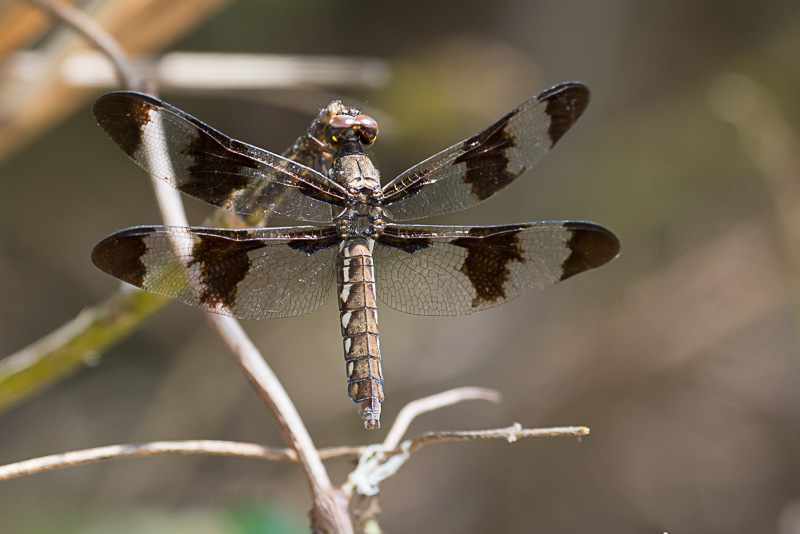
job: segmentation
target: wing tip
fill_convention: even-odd
[[[579,82],[565,82],[552,87],[537,95],[538,100],[546,103],[545,111],[550,118],[550,125],[548,129],[548,135],[550,139],[552,148],[580,117],[588,106],[590,99],[590,92],[587,86]]]
[[[570,253],[562,264],[562,270],[561,281],[588,270],[604,265],[617,257],[621,250],[621,244],[619,238],[611,231],[597,224],[581,222],[566,222],[563,226],[571,230],[571,237],[567,243]]]
[[[141,93],[119,91],[121,92],[110,92],[99,96],[93,103],[92,110],[97,122],[106,133],[129,157],[133,158],[136,151],[140,149],[143,138],[143,128],[151,121],[150,110],[160,104],[158,100]]]
[[[100,95],[95,99],[92,108],[96,117],[99,112],[103,112],[107,106],[113,103],[122,101],[135,102],[151,105],[157,105],[164,104],[160,100],[150,95],[144,93],[133,91],[110,91]]]
[[[138,287],[143,287],[147,269],[143,260],[148,248],[144,235],[140,228],[124,230],[111,235],[100,241],[93,249],[91,255],[91,261],[99,269],[123,281]]]

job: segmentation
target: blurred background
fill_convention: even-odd
[[[382,487],[381,525],[389,532],[800,533],[800,410],[797,279],[800,268],[800,4],[790,0],[634,2],[627,0],[407,2],[199,2],[86,2],[91,10],[140,9],[115,31],[129,51],[152,58],[167,52],[313,55],[335,61],[365,59],[363,78],[336,81],[325,74],[271,88],[197,90],[163,82],[161,97],[231,136],[280,153],[330,100],[337,97],[377,118],[382,136],[371,152],[385,179],[481,129],[527,98],[559,82],[578,79],[591,87],[593,99],[586,113],[549,157],[505,192],[473,209],[424,222],[479,225],[555,219],[591,220],[614,230],[624,243],[621,256],[607,266],[492,310],[465,317],[417,317],[380,307],[386,394],[383,430],[367,433],[347,396],[335,298],[307,317],[245,323],[246,329],[281,378],[319,447],[380,441],[402,405],[414,399],[466,384],[496,388],[504,394],[503,404],[466,403],[419,418],[410,431],[485,429],[519,422],[528,427],[588,425],[593,433],[582,440],[567,438],[444,444],[424,448]],[[0,50],[0,139],[5,139],[0,162],[0,357],[19,351],[119,289],[117,281],[94,268],[88,259],[94,243],[120,228],[160,222],[147,177],[95,126],[90,100],[114,86],[69,86],[47,70],[26,87],[19,80],[22,48],[52,57],[79,47],[40,19],[41,31]],[[117,443],[175,439],[221,439],[283,445],[277,427],[200,311],[174,303],[63,381],[0,412],[0,464],[70,450]],[[2,531],[18,533],[192,532],[196,533],[307,532],[309,493],[297,466],[240,459],[173,456],[108,462],[0,482]],[[36,22],[22,3],[0,5],[2,35]],[[347,460],[328,461],[335,484],[353,467]],[[210,210],[187,198],[190,219],[197,225]],[[26,114],[37,114],[40,126],[14,131]]]

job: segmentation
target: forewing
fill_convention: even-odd
[[[511,183],[548,153],[584,111],[589,101],[589,89],[576,81],[555,86],[526,101],[480,133],[433,156],[406,171],[383,188],[385,215],[394,220],[410,220],[465,209],[485,200]]]
[[[388,225],[374,250],[377,295],[387,305],[404,312],[425,315],[464,315],[497,306],[533,289],[547,287],[587,270],[601,266],[617,256],[621,245],[613,233],[598,225],[586,222],[565,221],[561,222],[543,222],[485,227],[439,226],[406,226]]]
[[[152,226],[141,226],[120,231],[102,240],[93,250],[92,261],[101,270],[137,287],[211,312],[247,319],[297,316],[310,312],[319,307],[327,297],[333,284],[335,269],[334,265],[340,239],[333,227],[302,227],[232,230],[209,228]]]
[[[268,216],[274,213],[300,220],[322,222],[331,221],[332,206],[343,206],[345,193],[343,188],[315,170],[281,156],[230,138],[182,111],[148,95],[131,92],[113,92],[102,95],[95,101],[93,110],[98,123],[131,159],[151,174],[186,194],[215,206],[246,215]]]

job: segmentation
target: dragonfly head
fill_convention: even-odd
[[[337,145],[349,137],[355,137],[365,146],[371,145],[376,140],[378,133],[378,126],[376,120],[367,115],[359,113],[355,110],[351,110],[354,114],[345,113],[333,116],[330,120],[329,140],[333,143]]]

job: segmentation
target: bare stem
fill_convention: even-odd
[[[306,475],[316,503],[331,509],[336,507],[331,503],[325,503],[334,491],[331,481],[308,432],[290,398],[278,379],[235,318],[213,314],[208,314],[208,320],[217,331],[233,353],[249,381],[275,418],[284,439],[288,445],[297,451],[297,458]],[[153,176],[151,179],[158,205],[165,223],[172,226],[188,226],[188,222],[179,192]],[[151,147],[154,157],[166,152],[170,147]],[[166,139],[163,135],[158,139]]]
[[[275,418],[286,442],[297,452],[299,461],[306,472],[314,494],[329,492],[332,488],[332,484],[313,443],[293,403],[275,374],[266,363],[263,357],[244,332],[239,322],[232,318],[219,315],[209,315],[208,319],[217,330],[236,357],[247,377]]]
[[[332,511],[338,508],[331,500],[335,491],[326,470],[309,434],[289,396],[263,357],[235,318],[208,313],[207,319],[223,339],[237,360],[249,381],[275,418],[284,439],[288,445],[297,451],[297,459],[303,470],[310,485],[316,506]],[[179,192],[155,177],[150,177],[157,203],[165,224],[172,226],[188,226],[189,224]],[[169,147],[165,145],[160,147],[149,145],[148,157],[158,158],[169,151]],[[156,137],[165,141],[165,135]]]
[[[36,458],[0,466],[0,481],[62,468],[94,463],[99,461],[170,454],[231,456],[276,461],[297,462],[296,450],[285,448],[274,448],[251,443],[205,440],[188,440],[186,441],[164,441],[135,444],[122,444],[75,451]],[[338,457],[354,457],[363,452],[364,447],[334,447],[320,450],[319,455],[326,459]]]
[[[249,381],[274,417],[286,443],[297,452],[297,460],[305,474],[313,495],[316,512],[313,517],[322,524],[333,525],[342,532],[351,531],[346,503],[335,489],[307,430],[288,394],[261,354],[235,318],[208,313],[208,320],[221,336],[234,355]],[[157,202],[165,223],[174,226],[188,226],[188,222],[179,192],[155,177],[151,177]],[[151,147],[158,153],[165,153],[169,147]]]
[[[419,415],[468,400],[484,400],[497,403],[502,399],[502,395],[497,391],[485,388],[475,387],[463,387],[450,390],[412,401],[402,408],[384,441],[383,446],[385,450],[396,449],[412,421]]]
[[[246,373],[247,377],[274,416],[285,440],[297,453],[297,459],[306,475],[314,498],[314,519],[316,523],[337,532],[352,532],[352,527],[347,511],[347,501],[334,488],[310,437],[291,400],[268,365],[235,319],[211,315],[210,320],[232,351]],[[112,37],[82,12],[69,6],[54,3],[48,0],[29,0],[48,11],[84,35],[112,61],[120,77],[121,84],[129,89],[140,90],[144,88],[128,58]],[[166,224],[187,226],[187,219],[179,193],[153,177],[157,202]],[[166,153],[170,147],[150,147],[157,152]]]
[[[61,468],[93,463],[101,460],[129,458],[167,454],[204,454],[246,457],[273,460],[292,461],[296,459],[292,451],[266,447],[254,444],[219,441],[193,440],[191,441],[160,442],[115,445],[75,451],[36,458],[2,466],[0,466],[0,480],[4,480]]]
[[[409,440],[406,448],[409,454],[428,444],[458,441],[469,441],[481,439],[504,439],[511,443],[521,438],[536,437],[580,437],[590,434],[590,428],[583,426],[555,427],[536,429],[526,429],[516,422],[514,425],[504,428],[474,431],[439,431],[426,433],[420,437]]]
[[[419,437],[404,441],[397,447],[390,451],[380,446],[367,446],[362,454],[356,469],[352,471],[342,489],[348,495],[352,495],[354,491],[361,495],[368,496],[377,495],[381,481],[394,475],[411,456],[415,452],[425,445],[432,443],[440,443],[458,441],[471,441],[481,439],[504,439],[511,443],[521,438],[534,437],[554,437],[565,436],[580,437],[589,434],[589,428],[584,426],[560,427],[537,429],[525,429],[518,422],[509,427],[486,430],[464,431],[443,431],[427,433]]]

